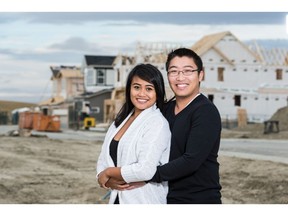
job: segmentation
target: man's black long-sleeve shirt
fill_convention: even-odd
[[[158,182],[169,181],[169,190],[167,198],[168,204],[203,203],[221,203],[221,186],[219,182],[219,164],[217,161],[221,132],[221,119],[218,111],[214,104],[207,99],[204,95],[200,94],[184,109],[176,115],[174,114],[175,105],[175,101],[169,102],[165,109],[164,114],[170,125],[170,129],[172,133],[169,163],[157,167],[157,171],[151,181]]]

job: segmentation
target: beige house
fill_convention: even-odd
[[[74,66],[51,66],[50,68],[52,72],[51,80],[52,82],[52,93],[51,98],[48,99],[39,103],[41,110],[45,113],[49,115],[56,115],[60,116],[61,122],[61,128],[68,128],[69,107],[74,107],[74,97],[78,96],[84,93],[84,77],[81,71],[80,67]]]
[[[51,78],[51,79],[53,83],[52,97],[61,97],[65,100],[69,100],[73,99],[73,97],[80,95],[84,92],[84,82],[83,75],[81,72],[80,67],[72,66],[61,66],[56,67],[50,66],[51,70],[53,74]]]
[[[64,102],[65,101],[71,101],[76,96],[78,96],[84,93],[84,78],[82,73],[81,72],[80,67],[72,66],[51,66],[50,68],[52,72],[51,80],[52,82],[52,96],[48,100],[40,102],[39,105],[43,106],[44,105],[58,105]]]

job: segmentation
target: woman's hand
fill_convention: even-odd
[[[107,169],[105,170],[100,173],[99,172],[98,178],[98,182],[99,186],[105,189],[109,189],[109,187],[106,187],[106,184],[110,178],[107,174]]]
[[[126,188],[128,186],[123,186],[123,184],[127,184],[126,183],[122,177],[121,172],[121,168],[119,167],[108,167],[98,175],[98,182],[100,186],[101,187],[107,189],[111,188],[113,189],[122,190]],[[110,178],[111,178],[115,179],[113,180],[108,184],[107,184]]]
[[[109,167],[99,173],[98,178],[98,182],[100,186],[101,187],[105,189],[113,189],[121,191],[126,190],[130,190],[144,186],[147,183],[143,181],[140,182],[126,183],[122,177],[121,175],[120,168],[118,167]]]
[[[126,190],[126,187],[127,189],[130,185],[125,182],[124,180],[120,180],[115,178],[110,178],[106,183],[106,187],[117,190],[121,191]]]

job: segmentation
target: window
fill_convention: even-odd
[[[218,67],[218,81],[224,81],[224,68],[220,67],[219,69]]]
[[[94,70],[92,69],[88,69],[87,72],[87,85],[90,86],[94,85],[95,84],[94,75]]]
[[[97,69],[96,82],[97,85],[105,85],[105,73],[103,69]]]
[[[234,105],[237,106],[241,106],[241,95],[235,95],[234,98]]]
[[[282,69],[276,69],[276,80],[282,80],[283,78],[282,73],[283,75],[282,71],[283,73]]]

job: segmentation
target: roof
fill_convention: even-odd
[[[64,71],[60,71],[57,76],[58,77],[71,77],[75,78],[79,77],[80,78],[84,76],[81,72],[80,70],[62,70]]]
[[[90,93],[88,92],[85,93],[80,96],[75,97],[77,98],[91,98],[96,97],[100,95],[104,95],[103,94],[114,92],[113,91],[114,88],[109,88],[111,89],[103,89],[99,91]]]
[[[207,35],[203,37],[193,45],[191,49],[195,52],[200,56],[204,54],[204,53],[210,49],[218,42],[227,35],[232,34],[228,31],[225,32],[224,32],[213,34]]]
[[[61,66],[50,66],[50,68],[53,74],[51,79],[56,78],[58,78],[62,76],[69,77],[83,77],[82,73],[81,75],[80,67],[74,66],[65,66],[59,65]]]
[[[254,42],[251,46],[250,44],[250,49],[256,52],[259,56],[267,65],[282,66],[287,66],[288,64],[288,50],[284,48],[276,48],[268,49],[261,46],[256,42],[258,41],[254,41]]]
[[[57,105],[63,102],[64,102],[65,99],[61,96],[56,96],[58,97],[53,97],[48,99],[48,100],[43,101],[39,103],[39,106],[52,105]]]
[[[224,55],[219,49],[217,49],[215,45],[222,39],[226,36],[232,36],[236,39],[238,43],[242,45],[244,49],[245,49],[253,56],[258,60],[261,61],[261,58],[254,52],[246,45],[239,40],[229,31],[224,31],[226,32],[222,32],[214,34],[207,35],[202,38],[194,44],[191,48],[194,52],[195,52],[200,56],[201,56],[208,51],[208,50],[213,49],[217,52],[224,58],[229,61],[229,57]]]
[[[85,55],[84,58],[86,62],[87,66],[92,65],[94,65],[100,67],[113,67],[113,63],[116,57],[117,56],[97,56]]]

